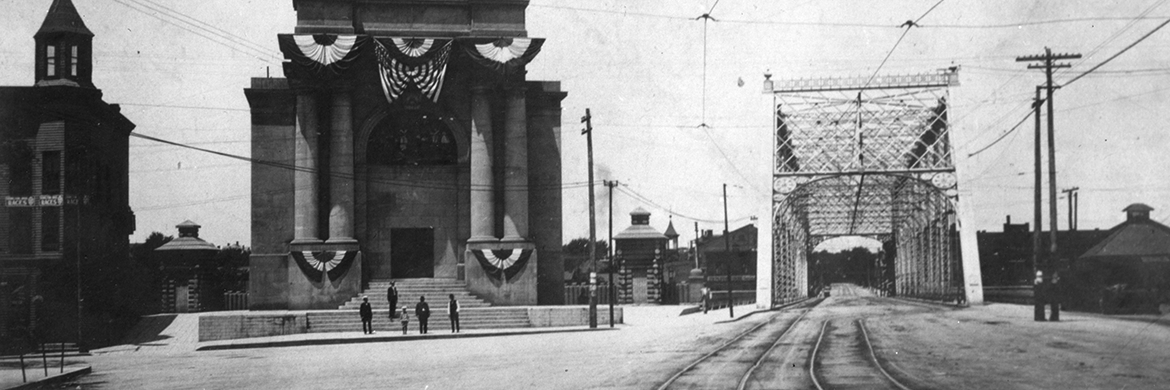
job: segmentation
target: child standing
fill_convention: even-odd
[[[402,329],[403,335],[406,335],[408,330],[409,317],[407,307],[403,306],[401,310],[401,319]]]

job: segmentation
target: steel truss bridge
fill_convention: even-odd
[[[809,261],[813,249],[825,240],[846,236],[868,237],[883,243],[883,250],[873,268],[874,287],[889,295],[961,303],[980,303],[982,296],[974,228],[961,229],[967,219],[960,211],[950,123],[949,88],[958,85],[957,70],[917,75],[765,81],[765,93],[773,96],[774,161],[770,227],[771,237],[761,237],[761,259],[770,253],[772,262],[761,261],[757,301],[777,306],[819,293],[821,281]]]

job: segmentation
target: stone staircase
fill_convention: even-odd
[[[464,282],[452,279],[421,278],[417,279],[393,279],[399,292],[399,307],[407,307],[410,318],[409,329],[410,334],[418,334],[418,320],[414,313],[414,307],[419,301],[419,296],[425,296],[432,313],[428,323],[430,333],[450,332],[450,322],[446,312],[449,294],[454,294],[460,305],[460,330],[516,328],[531,327],[527,307],[496,307],[471,293]],[[369,288],[339,307],[339,311],[314,311],[307,314],[309,332],[356,332],[362,329],[358,312],[363,296],[368,296],[374,312],[373,324],[377,332],[401,333],[401,324],[399,319],[390,320],[388,316],[389,303],[385,294],[391,280],[370,280]]]
[[[460,312],[460,330],[519,328],[531,327],[527,307],[479,307],[477,308],[462,308]],[[307,314],[310,333],[333,332],[357,332],[362,330],[359,314],[356,310],[314,311]],[[392,334],[401,334],[401,324],[399,319],[389,320],[387,310],[374,310],[373,325],[377,332],[388,332]],[[439,333],[450,332],[450,323],[443,304],[441,311],[432,304],[432,314],[428,322],[429,333]],[[409,333],[417,335],[419,323],[411,307],[410,312]]]
[[[489,307],[489,303],[474,295],[467,289],[465,282],[452,279],[424,278],[416,279],[399,279],[371,280],[368,287],[365,291],[339,307],[340,310],[358,310],[362,302],[362,296],[368,296],[370,304],[374,310],[387,310],[389,305],[386,295],[387,290],[391,281],[395,282],[399,292],[398,307],[407,307],[413,318],[413,309],[418,302],[420,296],[424,296],[431,309],[433,316],[441,314],[446,318],[446,310],[449,294],[454,294],[462,309]]]

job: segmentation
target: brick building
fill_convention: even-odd
[[[35,79],[32,86],[0,86],[0,194],[5,204],[0,209],[0,343],[11,346],[33,334],[52,341],[74,341],[77,337],[78,290],[84,296],[92,281],[84,280],[91,265],[125,260],[128,256],[128,235],[134,231],[134,216],[128,204],[128,135],[135,125],[120,113],[120,106],[103,101],[101,91],[92,83],[92,33],[86,26],[70,0],[54,0],[40,28],[35,34]],[[76,281],[80,270],[82,281]]]
[[[561,200],[560,101],[566,96],[558,82],[526,81],[526,66],[539,52],[544,39],[529,38],[524,24],[526,0],[376,1],[296,0],[297,22],[292,34],[278,35],[286,78],[257,78],[245,92],[252,110],[252,157],[267,163],[252,165],[252,254],[250,262],[249,302],[252,309],[333,309],[373,286],[401,280],[448,279],[495,305],[559,304],[563,299]]]

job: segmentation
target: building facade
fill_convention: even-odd
[[[631,225],[613,237],[615,252],[619,270],[617,285],[618,291],[618,303],[661,303],[664,284],[662,273],[664,265],[664,256],[667,252],[669,238],[663,233],[650,226],[651,213],[639,207],[630,213]]]
[[[204,311],[215,306],[208,304],[217,299],[213,296],[224,292],[214,290],[215,280],[213,260],[219,250],[216,246],[200,238],[198,233],[201,226],[192,221],[188,220],[176,225],[179,236],[155,250],[155,256],[159,261],[159,267],[162,272],[160,291],[160,311],[166,313],[183,313]]]
[[[330,309],[360,293],[372,280],[436,278],[464,281],[471,292],[496,305],[560,304],[562,299],[560,101],[566,96],[557,83],[526,80],[526,66],[539,52],[544,40],[528,37],[524,22],[527,0],[457,0],[440,2],[296,0],[297,22],[292,34],[278,35],[286,78],[256,78],[245,92],[252,109],[252,157],[260,161],[252,170],[252,243],[249,296],[252,309]]]
[[[128,204],[128,137],[135,125],[120,113],[119,105],[106,103],[92,81],[92,33],[86,26],[70,0],[54,0],[41,27],[35,35],[35,78],[33,86],[0,87],[0,196],[4,201],[0,214],[0,344],[34,335],[43,340],[76,341],[79,302],[92,282],[85,279],[92,265],[123,261],[128,257],[128,235],[134,231],[134,216]]]

